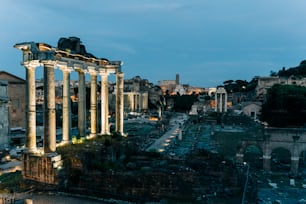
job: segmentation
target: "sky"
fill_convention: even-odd
[[[50,1],[34,0],[1,0],[0,13],[0,70],[9,72],[17,76],[25,79],[25,68],[20,64],[22,57],[21,51],[12,47],[17,43],[34,41],[46,43],[55,47],[59,38],[74,36],[79,37],[88,51],[98,57],[102,57],[111,60],[120,60],[124,63],[122,68],[126,79],[139,76],[157,85],[159,80],[175,80],[175,75],[180,74],[180,83],[203,87],[213,87],[221,84],[227,80],[245,80],[249,81],[256,76],[269,76],[271,71],[277,71],[284,67],[288,68],[296,66],[306,58],[306,0],[172,0],[54,0]],[[42,68],[36,70],[36,78],[42,78]],[[61,79],[61,73],[57,70],[56,75],[57,79]],[[78,75],[72,74],[72,79]]]

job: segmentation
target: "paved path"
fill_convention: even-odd
[[[173,118],[170,121],[170,125],[173,127],[162,136],[155,141],[151,146],[146,149],[146,151],[156,151],[161,152],[165,151],[165,148],[170,145],[170,143],[174,142],[176,138],[177,137],[178,137],[182,128],[183,127],[179,127],[188,119],[188,116],[185,114],[179,114],[178,116]]]
[[[155,151],[162,152],[166,149],[164,148],[169,145],[169,143],[177,137],[179,130],[179,125],[177,124],[175,125],[161,137],[154,142],[151,146],[146,149],[146,151]]]

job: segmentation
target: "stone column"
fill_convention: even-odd
[[[101,133],[102,135],[109,134],[110,134],[108,120],[108,116],[109,112],[108,107],[108,73],[102,73],[101,76]]]
[[[215,112],[218,112],[218,95],[219,94],[215,93]]]
[[[294,142],[291,148],[291,172],[293,176],[297,176],[298,175],[299,159],[299,153],[300,153],[299,151],[298,144],[294,138]]]
[[[224,97],[224,112],[227,112],[227,95],[225,92]]]
[[[263,169],[268,172],[271,170],[271,156],[264,153],[263,158]]]
[[[81,137],[85,137],[86,133],[86,93],[85,88],[86,90],[85,81],[85,75],[84,71],[80,70],[78,72],[79,76],[78,83],[78,135],[81,139]]]
[[[65,69],[62,69],[63,73],[63,93],[62,112],[62,143],[64,144],[69,143],[69,139],[71,132],[71,110],[70,91],[70,70],[66,68],[67,69],[63,68]]]
[[[121,133],[119,134],[123,135],[123,119],[124,99],[123,90],[124,92],[124,73],[120,72],[121,73],[116,73],[116,132]]]
[[[219,112],[221,112],[222,114],[223,110],[223,94],[221,94],[223,93],[219,94],[219,107],[218,108]]]
[[[91,79],[91,85],[90,104],[90,115],[91,127],[91,131],[90,135],[91,137],[95,137],[97,134],[97,73],[93,71],[90,73]]]
[[[236,162],[239,163],[243,163],[244,157],[244,153],[241,151],[240,151],[236,153]]]
[[[56,151],[56,120],[55,99],[55,93],[54,72],[54,66],[52,63],[46,62],[48,63],[44,63],[44,152],[47,153],[51,153]]]
[[[24,64],[24,65],[26,69],[26,145],[27,151],[31,153],[35,152],[37,148],[36,143],[36,96],[35,75],[35,67],[40,65],[34,65],[30,63],[28,64]]]
[[[293,176],[297,176],[298,174],[299,160],[299,156],[295,155],[294,154],[291,158],[291,172]]]

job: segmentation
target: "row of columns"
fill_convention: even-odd
[[[215,111],[218,112],[227,112],[227,94],[226,90],[222,87],[219,87],[216,92],[215,95]]]
[[[71,126],[70,88],[70,72],[74,70],[78,71],[78,131],[80,137],[86,137],[86,96],[85,71],[82,69],[78,69],[59,64],[53,61],[45,61],[41,63],[35,60],[23,63],[26,69],[26,131],[26,145],[27,151],[35,153],[37,151],[36,140],[36,97],[35,74],[35,69],[40,66],[43,66],[44,72],[44,153],[56,152],[56,129],[55,90],[54,69],[58,67],[63,71],[63,103],[62,114],[63,118],[62,131],[62,143],[69,143],[70,130]],[[101,76],[101,134],[110,134],[108,122],[108,77],[109,73],[107,69],[104,69],[100,72],[93,70],[89,70],[91,78],[90,87],[91,87],[90,106],[90,115],[91,119],[90,130],[90,137],[93,137],[97,135],[97,79],[98,72]],[[120,72],[115,72],[116,76],[116,131],[123,135],[123,96],[124,74]]]

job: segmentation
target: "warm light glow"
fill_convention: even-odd
[[[84,140],[86,139],[82,138],[79,138],[79,139],[75,137],[73,137],[72,140],[72,144],[80,144],[84,143]]]
[[[162,148],[157,151],[162,152],[166,151]]]
[[[168,139],[166,139],[166,140],[164,141],[168,143],[172,141]]]
[[[169,143],[164,143],[163,146],[169,146]]]

